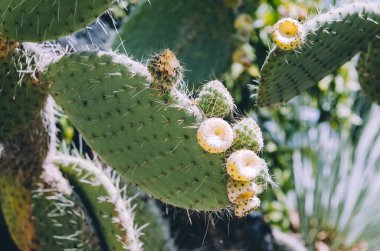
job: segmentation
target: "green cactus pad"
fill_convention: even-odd
[[[359,75],[359,80],[363,93],[368,96],[371,101],[380,104],[380,41],[376,40],[369,44],[367,50],[362,51],[359,62],[358,63],[357,68]]]
[[[118,218],[118,214],[112,201],[111,201],[109,192],[100,183],[94,174],[86,171],[79,166],[61,166],[60,168],[67,177],[75,190],[84,202],[97,228],[102,245],[108,250],[125,250],[123,246],[128,246],[128,242],[126,239],[126,232],[122,227],[114,218]],[[164,228],[162,217],[153,202],[149,200],[145,201],[135,194],[139,192],[131,186],[126,186],[126,183],[114,173],[110,174],[113,178],[107,177],[105,173],[103,177],[105,177],[112,182],[119,191],[124,203],[128,203],[127,199],[135,197],[131,202],[131,207],[135,205],[133,226],[137,228],[149,224],[142,230],[143,234],[140,238],[143,244],[144,250],[164,250],[168,237],[168,230]]]
[[[107,192],[93,176],[79,167],[75,167],[69,166],[70,167],[61,166],[60,168],[66,177],[67,177],[74,189],[80,196],[89,212],[98,231],[101,244],[105,250],[126,250],[122,247],[125,242],[125,237],[126,233],[118,223],[114,221],[113,217],[117,217],[117,213],[115,210],[115,206],[108,200],[109,196]]]
[[[35,220],[35,225],[41,251],[62,250],[77,249],[91,251],[101,251],[99,241],[95,232],[88,214],[83,203],[75,193],[69,194],[63,194],[58,189],[52,188],[45,184],[37,189],[33,190],[32,196],[33,210],[33,216]]]
[[[113,48],[119,48],[121,53],[120,38],[123,42],[128,54],[133,55],[136,59],[146,58],[155,52],[169,47],[175,54],[188,71],[186,73],[186,79],[195,86],[199,86],[201,82],[216,76],[220,76],[230,67],[233,48],[233,44],[232,37],[234,33],[233,23],[234,17],[231,11],[223,4],[223,0],[150,0],[143,4],[139,9],[135,11],[127,22],[121,29],[120,37],[115,40]]]
[[[170,204],[180,207],[199,210],[216,210],[226,207],[228,201],[225,189],[227,180],[224,169],[224,155],[214,155],[203,152],[196,139],[196,127],[197,121],[182,109],[166,105],[155,98],[148,86],[150,77],[146,68],[124,56],[91,53],[78,53],[64,58],[49,68],[47,76],[52,83],[51,93],[58,103],[69,116],[75,126],[81,133],[89,145],[111,166],[117,169],[129,182],[137,184],[144,191]],[[186,97],[179,101],[186,103]]]
[[[0,34],[7,39],[19,41],[39,41],[55,39],[67,34],[71,33],[84,27],[97,18],[100,14],[104,12],[113,0],[91,0],[69,1],[35,0],[0,0]]]
[[[255,93],[251,96],[256,100],[260,106],[268,106],[287,101],[316,84],[325,76],[331,73],[337,69],[361,50],[367,48],[368,43],[374,39],[380,31],[380,5],[371,3],[356,3],[333,9],[326,13],[317,16],[309,20],[303,25],[306,36],[304,44],[294,51],[283,51],[276,47],[271,51],[264,64],[262,70],[258,94],[258,98]]]
[[[10,58],[7,60],[0,60],[0,116],[1,120],[0,127],[0,142],[3,142],[11,138],[24,129],[38,116],[44,105],[47,94],[44,88],[41,84],[35,83],[26,75],[20,85],[18,84],[20,77],[14,64],[14,59]]]

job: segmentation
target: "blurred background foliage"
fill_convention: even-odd
[[[361,94],[355,67],[357,58],[353,59],[333,74],[327,76],[316,86],[287,103],[280,106],[268,108],[256,108],[250,99],[247,85],[256,83],[260,75],[260,69],[272,44],[270,36],[272,26],[282,17],[291,17],[302,21],[333,6],[335,1],[287,0],[225,0],[225,3],[232,6],[236,15],[234,26],[236,31],[234,38],[235,44],[230,70],[224,74],[223,81],[232,94],[240,111],[257,119],[263,131],[266,145],[263,155],[267,161],[278,187],[267,191],[262,200],[261,215],[270,226],[303,240],[308,250],[376,250],[380,243],[377,237],[380,233],[380,204],[376,197],[379,190],[380,152],[380,109],[372,104]],[[138,0],[121,1],[111,9],[114,28],[118,28],[142,1]],[[75,139],[80,137],[66,117],[62,116],[60,120],[61,136],[68,142],[82,142]],[[205,230],[215,237],[213,230]],[[269,247],[256,250],[271,250]],[[206,237],[201,236],[204,244]]]

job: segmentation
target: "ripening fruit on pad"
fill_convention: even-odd
[[[263,192],[263,187],[255,183],[255,181],[237,181],[230,178],[228,182],[227,189],[229,200],[233,203],[238,203],[246,201],[250,199],[257,194],[259,194]]]
[[[229,116],[233,113],[235,106],[234,101],[231,95],[227,89],[220,81],[216,80],[211,81],[204,85],[198,95],[198,97],[196,100],[197,104],[199,107],[207,117],[216,117],[223,118]]]
[[[244,149],[254,150],[252,151],[258,152],[262,150],[264,145],[262,133],[260,128],[257,124],[256,121],[251,118],[244,118],[233,126],[234,136],[234,140],[232,148],[235,150]]]
[[[232,145],[233,139],[233,131],[231,127],[227,122],[222,119],[218,118],[211,118],[204,121],[199,127],[197,133],[197,138],[200,145],[204,150],[210,153],[215,153],[213,154],[225,152]]]
[[[58,63],[51,65],[47,72],[47,78],[52,84],[51,94],[69,117],[91,147],[106,163],[114,168],[131,183],[135,184],[146,192],[167,203],[180,207],[199,210],[218,210],[226,207],[229,203],[226,190],[227,182],[227,176],[224,169],[225,159],[224,154],[211,154],[203,150],[197,142],[197,126],[199,122],[179,105],[171,105],[158,100],[149,87],[151,77],[146,67],[133,61],[125,56],[112,54],[88,53],[76,53],[61,59]],[[183,106],[192,102],[185,96],[180,98]]]
[[[258,197],[254,197],[250,199],[250,200],[236,204],[235,203],[234,215],[238,217],[243,217],[247,215],[251,212],[255,210],[260,206],[261,202],[259,198]]]
[[[239,181],[249,181],[254,179],[259,176],[262,169],[265,164],[264,160],[257,156],[253,151],[249,150],[237,150],[239,151],[233,152],[227,160],[227,172],[232,179]]]
[[[285,50],[293,50],[297,48],[303,41],[303,38],[304,34],[302,25],[296,20],[295,20],[291,18],[286,18],[279,20],[274,26],[273,35],[273,39],[277,46],[282,49]]]

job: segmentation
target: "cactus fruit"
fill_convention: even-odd
[[[202,110],[206,117],[214,117],[223,118],[229,116],[231,116],[235,108],[234,101],[231,95],[221,82],[217,80],[209,82],[202,87],[200,91],[196,100],[198,106]]]
[[[2,17],[0,23],[0,32],[1,36],[10,40],[21,41],[39,41],[55,39],[67,34],[71,33],[84,27],[106,10],[109,5],[114,1],[110,0],[92,0],[70,1],[31,0],[26,1],[18,0],[0,0],[0,16]]]
[[[250,150],[239,150],[232,153],[227,160],[226,167],[227,165],[227,172],[234,180],[241,181],[249,181],[254,179],[259,176],[260,172],[263,167],[263,160],[252,151]]]
[[[238,181],[233,179],[229,179],[227,187],[228,195],[230,201],[235,204],[246,201],[250,199],[257,194],[259,194],[263,192],[263,187],[262,187],[255,183],[255,181]]]
[[[223,4],[223,0],[175,0],[151,0],[145,2],[136,10],[132,14],[123,27],[121,27],[120,35],[121,41],[116,38],[113,48],[116,49],[120,47],[120,43],[123,42],[127,53],[132,55],[138,59],[149,56],[152,52],[161,50],[164,46],[172,50],[188,71],[186,75],[185,81],[195,86],[199,86],[200,82],[213,76],[220,77],[224,72],[228,70],[231,62],[231,55],[234,48],[233,40],[234,30],[233,26],[234,18],[233,12]]]
[[[238,217],[243,217],[255,210],[260,206],[261,202],[259,198],[258,197],[254,197],[249,200],[235,204],[234,214]]]
[[[222,119],[218,118],[211,118],[204,121],[199,127],[197,131],[197,138],[200,146],[206,151],[210,153],[224,153],[227,149],[231,147],[233,140],[234,134],[233,136],[233,131],[231,127],[227,122]]]
[[[274,25],[273,32],[273,40],[278,47],[283,50],[294,50],[300,46],[304,39],[304,34],[303,27],[298,21],[291,18],[285,18],[280,20]]]
[[[367,50],[363,50],[361,53],[357,68],[359,76],[359,80],[362,90],[365,94],[371,101],[380,105],[380,74],[379,70],[380,64],[380,47],[379,42],[375,40],[369,44]]]
[[[158,97],[170,94],[170,91],[178,85],[178,82],[182,80],[183,70],[178,60],[174,54],[169,49],[165,49],[162,53],[158,53],[149,60],[147,64],[147,67],[153,79],[150,87],[155,91],[153,92],[158,94]]]
[[[233,126],[234,136],[235,134],[232,149],[236,150],[241,149],[246,149],[251,150],[255,152],[260,152],[263,148],[264,145],[262,133],[260,128],[257,124],[256,121],[251,118],[244,118],[237,123]]]
[[[223,170],[224,156],[205,153],[197,143],[196,134],[197,119],[189,115],[188,109],[197,109],[193,106],[183,107],[177,104],[171,105],[158,100],[149,87],[152,78],[145,66],[133,61],[125,56],[100,52],[98,53],[76,53],[61,59],[58,63],[51,65],[47,73],[47,77],[52,84],[51,93],[57,102],[70,117],[74,125],[81,133],[86,141],[99,156],[123,175],[130,182],[136,184],[144,191],[170,204],[185,208],[201,210],[218,210],[227,206],[228,202],[227,194],[225,190],[227,181]],[[186,97],[180,95],[182,103],[186,103]],[[209,199],[209,194],[214,194],[213,199]]]
[[[325,76],[333,72],[360,51],[365,50],[371,41],[378,41],[378,35],[380,31],[380,5],[375,3],[361,3],[357,2],[340,7],[334,8],[326,13],[315,16],[303,24],[305,35],[305,40],[298,50],[284,51],[276,47],[270,52],[262,68],[258,94],[253,94],[252,98],[257,101],[260,106],[268,106],[287,101],[309,88],[315,85]]]

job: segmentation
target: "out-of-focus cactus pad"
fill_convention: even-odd
[[[227,70],[230,66],[233,47],[232,37],[234,33],[233,23],[234,17],[230,9],[224,5],[222,0],[150,0],[143,4],[130,18],[121,30],[120,36],[124,43],[127,52],[131,54],[138,59],[149,56],[153,53],[164,48],[169,48],[174,52],[185,68],[190,70],[186,74],[186,80],[198,87],[202,81],[219,76]],[[119,48],[121,51],[120,40],[118,37],[114,43],[114,48]]]

